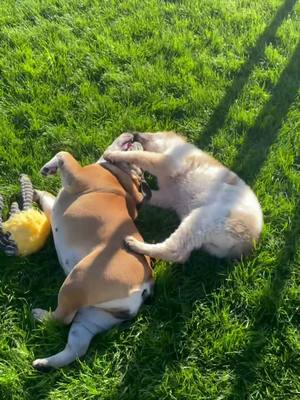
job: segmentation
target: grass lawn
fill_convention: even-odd
[[[18,175],[22,172],[30,174],[36,187],[56,192],[59,187],[59,178],[42,179],[38,171],[58,150],[69,150],[83,163],[95,161],[114,137],[126,130],[152,131],[166,129],[176,130],[232,168],[253,187],[261,202],[265,218],[265,226],[262,239],[253,255],[243,262],[234,263],[195,252],[184,266],[157,262],[156,267],[156,291],[152,303],[144,306],[136,320],[95,338],[85,358],[63,369],[42,375],[31,368],[31,363],[35,358],[52,354],[63,348],[69,329],[50,323],[40,325],[31,318],[32,307],[55,308],[58,289],[64,278],[51,240],[40,253],[25,259],[0,257],[0,399],[110,399],[159,399],[213,399],[300,399],[300,109],[300,0],[122,0],[59,0],[2,0],[0,6],[0,191],[9,203],[19,195]],[[167,237],[178,223],[171,213],[145,208],[139,216],[139,227],[146,240],[155,242]]]

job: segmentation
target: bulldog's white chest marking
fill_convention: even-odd
[[[146,298],[151,292],[152,282],[145,282],[138,288],[132,290],[129,296],[125,298],[121,298],[94,305],[96,307],[101,308],[108,311],[111,310],[116,310],[116,309],[128,311],[132,316],[136,315],[140,307],[144,300],[144,292],[146,292]]]

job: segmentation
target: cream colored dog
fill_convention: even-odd
[[[243,255],[248,254],[259,237],[263,226],[263,217],[260,205],[253,191],[238,176],[212,157],[189,143],[181,136],[172,132],[159,132],[154,134],[150,133],[135,133],[135,139],[141,143],[145,151],[122,152],[108,150],[103,157],[111,162],[125,162],[134,164],[156,176],[160,190],[152,192],[151,205],[174,209],[182,221],[176,231],[162,243],[155,244],[143,243],[131,236],[126,239],[127,245],[135,252],[153,257],[175,262],[185,262],[193,249],[203,249],[215,256],[222,257],[239,258]]]
[[[65,324],[72,324],[65,349],[52,357],[34,360],[33,366],[37,369],[44,370],[61,367],[84,355],[94,335],[135,316],[144,300],[151,292],[153,281],[149,258],[128,252],[124,247],[124,238],[128,235],[132,235],[141,242],[142,238],[133,221],[137,214],[136,207],[144,198],[139,191],[139,180],[117,167],[104,167],[102,163],[81,167],[69,153],[60,152],[41,169],[43,175],[55,174],[57,170],[61,173],[63,186],[57,198],[47,192],[37,191],[37,196],[42,208],[48,215],[51,221],[55,245],[60,263],[67,276],[59,292],[57,309],[52,313],[39,309],[32,310],[34,315],[39,320],[50,317]]]

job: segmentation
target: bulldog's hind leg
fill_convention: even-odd
[[[111,314],[103,310],[96,307],[87,307],[79,310],[72,323],[69,333],[67,345],[64,350],[50,357],[41,359],[36,359],[33,363],[33,367],[41,371],[47,371],[55,368],[59,368],[64,366],[83,356],[86,352],[89,346],[91,339],[98,333],[106,331],[116,325],[120,324],[123,320],[116,318]]]
[[[61,300],[60,302],[60,297],[58,297],[58,305],[54,312],[50,311],[49,311],[39,308],[35,308],[32,310],[32,314],[35,319],[40,322],[42,322],[47,319],[48,320],[54,320],[65,325],[67,325],[71,323],[77,311],[77,308],[72,306],[72,304],[64,304]]]
[[[98,250],[94,250],[94,251],[82,259],[71,271],[67,276],[59,291],[57,305],[55,311],[51,312],[41,309],[33,309],[32,314],[37,320],[42,321],[45,319],[51,319],[63,324],[67,325],[71,323],[76,314],[84,305],[89,304],[89,300],[87,294],[87,290],[82,271],[84,271],[85,267],[94,261],[98,254]]]

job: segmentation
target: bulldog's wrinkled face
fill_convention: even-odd
[[[135,140],[135,133],[125,132],[115,139],[113,143],[109,147],[108,145],[107,151],[129,151],[136,150],[143,151],[143,147],[141,143]],[[132,164],[122,162],[117,164],[117,166],[126,172],[133,176],[142,176],[142,170],[136,166]],[[99,164],[104,164],[108,162],[102,157],[98,161]]]
[[[129,151],[132,146],[134,142],[134,133],[126,132],[127,133],[122,133],[108,148],[107,150],[112,151],[120,150],[125,151]]]
[[[173,148],[180,144],[185,142],[184,138],[177,134],[173,132],[164,131],[166,132],[148,133],[149,132],[143,133],[134,133],[134,142],[139,142],[143,146],[143,150],[153,152],[160,153],[164,153],[164,152]]]

